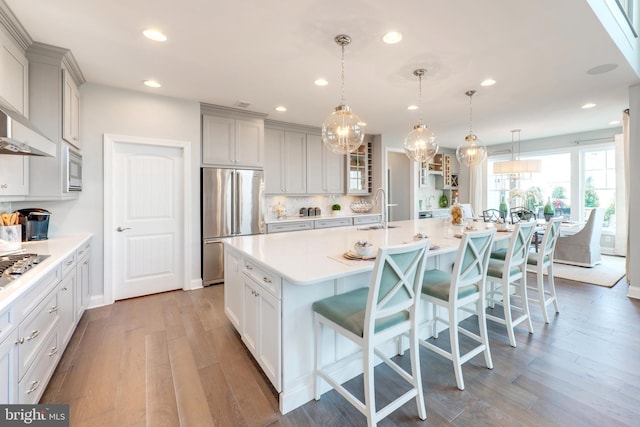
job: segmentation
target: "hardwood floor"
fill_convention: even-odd
[[[366,426],[366,419],[334,392],[328,392],[317,402],[313,401],[285,415],[279,414],[276,394],[245,348],[223,312],[223,289],[222,285],[189,292],[177,291],[117,302],[113,305],[86,311],[40,403],[69,403],[72,426],[291,426]],[[457,390],[451,362],[421,348],[421,362],[428,418],[423,423],[418,419],[414,401],[410,402],[384,420],[379,425],[534,426],[640,426],[640,302],[626,297],[628,287],[624,279],[611,289],[556,279],[561,311],[545,326],[538,305],[532,306],[535,334],[529,335],[523,326],[516,329],[517,348],[510,347],[504,326],[488,322],[494,370],[487,370],[481,354],[463,366],[466,390]],[[376,369],[377,382],[385,381],[384,391],[377,397],[380,403],[403,387],[383,366]],[[363,387],[361,375],[349,382],[349,389],[358,390]],[[397,359],[408,364],[407,354]],[[446,340],[447,334],[441,334],[439,340]]]

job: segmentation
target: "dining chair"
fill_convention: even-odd
[[[429,238],[418,242],[378,249],[369,287],[361,288],[342,294],[326,298],[313,303],[315,346],[314,375],[314,391],[316,401],[321,397],[321,379],[327,382],[351,404],[367,417],[367,426],[372,426],[413,398],[417,401],[419,419],[426,420],[426,411],[422,387],[417,329],[422,281],[429,245]],[[403,379],[412,387],[380,410],[376,410],[374,370],[376,356],[384,362]],[[322,345],[325,327],[358,345],[362,350],[321,366]],[[364,383],[364,403],[347,390],[336,377],[355,359],[361,359]],[[409,336],[411,375],[379,349],[380,345],[405,334]]]
[[[510,346],[516,347],[514,327],[526,320],[529,333],[534,333],[530,315],[527,295],[526,278],[526,271],[529,248],[536,226],[536,222],[518,222],[515,226],[509,241],[508,247],[491,253],[487,271],[487,278],[488,286],[487,297],[489,309],[493,309],[496,303],[503,306],[504,317],[499,317],[489,312],[486,317],[490,320],[505,325],[507,330]],[[515,295],[520,301],[520,305],[513,304],[512,300]],[[516,294],[511,295],[512,287],[516,287]],[[518,316],[514,318],[512,311],[518,312]]]
[[[523,221],[527,221],[536,220],[537,218],[536,214],[532,211],[521,207],[511,208],[510,213],[511,220],[513,224]]]
[[[483,218],[484,222],[498,222],[501,218],[501,213],[499,210],[495,209],[486,209],[488,210],[483,210]]]
[[[487,275],[487,265],[496,230],[494,229],[465,233],[462,236],[451,273],[435,269],[425,271],[422,289],[422,299],[432,304],[432,318],[420,324],[430,326],[432,335],[437,341],[438,335],[438,321],[449,326],[450,347],[449,351],[436,345],[428,340],[420,340],[420,345],[448,359],[453,362],[457,386],[460,390],[464,390],[464,382],[462,372],[462,365],[473,357],[480,353],[484,352],[485,363],[489,369],[493,368],[487,334],[485,312],[485,283]],[[460,323],[459,310],[477,315],[479,330],[479,335],[461,327]],[[459,333],[465,335],[479,344],[464,354],[460,354]],[[439,317],[437,311],[438,306],[448,309],[448,318]],[[475,304],[475,309],[468,308]]]
[[[527,261],[527,271],[536,273],[537,287],[528,286],[528,289],[537,291],[537,299],[529,297],[530,301],[537,302],[541,307],[545,323],[549,323],[546,305],[554,304],[555,312],[558,313],[559,309],[554,283],[553,266],[553,258],[562,218],[556,217],[549,220],[546,224],[546,229],[543,236],[540,248],[537,253],[529,253]],[[545,290],[544,275],[545,270],[547,274],[548,289]]]

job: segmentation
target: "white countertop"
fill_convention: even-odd
[[[23,242],[22,247],[26,253],[32,253],[40,255],[51,255],[37,266],[28,270],[18,278],[13,280],[0,291],[0,310],[5,308],[28,290],[30,286],[51,271],[59,262],[92,237],[91,233],[84,233],[75,235],[62,236],[40,241]]]
[[[354,217],[365,216],[380,215],[380,212],[369,212],[367,213],[356,213],[333,215],[334,214],[315,216],[310,216],[290,215],[279,219],[277,218],[271,218],[265,219],[265,223],[269,224],[287,222],[293,222],[313,220],[321,220],[343,218],[350,218]]]
[[[413,240],[417,233],[425,233],[431,238],[431,246],[438,246],[438,249],[430,251],[430,255],[439,255],[456,251],[459,245],[460,239],[453,236],[455,232],[449,219],[420,219],[394,222],[389,224],[392,228],[370,230],[366,229],[377,224],[281,233],[233,237],[223,240],[225,246],[234,248],[280,275],[292,284],[301,285],[309,285],[349,275],[372,270],[374,264],[373,260],[361,261],[349,261],[342,258],[342,254],[353,249],[354,243],[359,240],[366,240],[376,247],[402,244]],[[510,233],[496,233],[496,240],[501,240],[509,237]]]

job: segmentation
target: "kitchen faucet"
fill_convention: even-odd
[[[387,227],[387,217],[386,219],[387,213],[386,214],[387,206],[387,199],[385,190],[381,187],[376,190],[376,192],[374,196],[374,202],[376,206],[379,204],[378,200],[378,196],[381,192],[383,196],[382,204],[383,203],[381,211],[382,216],[381,217],[381,224],[382,228],[386,229]]]
[[[427,206],[427,207],[431,207],[433,206],[431,202],[432,198],[435,202],[435,197],[432,195],[430,195],[428,199]]]

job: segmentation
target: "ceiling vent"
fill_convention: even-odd
[[[235,103],[235,107],[242,108],[247,108],[252,104],[249,102],[240,100]]]

